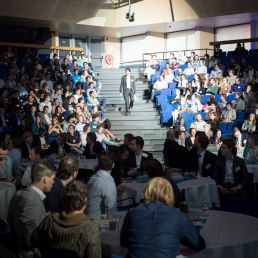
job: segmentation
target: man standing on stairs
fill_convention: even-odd
[[[134,100],[134,96],[136,92],[135,81],[134,77],[129,73],[131,72],[130,68],[126,68],[125,71],[125,75],[123,75],[121,79],[120,90],[120,94],[122,97],[122,93],[125,101],[125,115],[128,116],[131,111],[133,107]]]

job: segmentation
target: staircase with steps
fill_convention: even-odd
[[[97,78],[102,84],[102,88],[99,96],[107,99],[107,106],[105,114],[105,118],[111,119],[112,130],[117,137],[122,138],[125,133],[132,133],[133,135],[142,136],[145,142],[144,150],[151,152],[154,157],[162,161],[163,157],[162,153],[164,140],[166,136],[166,129],[160,127],[159,115],[151,103],[146,103],[144,97],[144,93],[148,88],[148,84],[142,82],[142,70],[139,68],[131,68],[131,73],[134,77],[136,81],[136,88],[137,100],[135,100],[133,109],[130,116],[124,116],[123,113],[125,109],[123,97],[119,95],[121,77],[124,73],[124,69],[103,69],[96,71]]]

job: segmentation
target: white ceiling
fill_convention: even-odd
[[[114,36],[116,31],[120,31],[122,37],[140,34],[150,31],[163,33],[191,29],[199,27],[207,27],[212,28],[238,24],[247,23],[253,20],[258,20],[258,0],[243,1],[239,0],[209,0],[203,1],[185,0],[192,6],[194,10],[201,18],[190,20],[185,19],[181,21],[159,23],[157,24],[148,24],[141,26],[119,27],[121,28],[104,27],[81,25],[76,23],[88,17],[94,17],[99,8],[113,9],[112,1],[116,3],[120,2],[121,6],[127,4],[127,0],[72,0],[24,0],[20,1],[14,0],[0,0],[1,4],[0,15],[0,25],[9,24],[25,26],[42,27],[47,27],[51,30],[69,34],[77,34],[101,36]],[[142,14],[140,13],[135,13],[135,19]],[[241,8],[238,14],[232,14],[233,10],[235,12]],[[214,17],[216,13],[224,15]],[[243,9],[243,2],[248,3]],[[136,0],[135,2],[145,2],[142,0]],[[242,13],[243,10],[249,10],[245,13]],[[235,3],[234,8],[231,3]],[[225,16],[226,12],[230,15]],[[213,7],[217,4],[217,8]]]

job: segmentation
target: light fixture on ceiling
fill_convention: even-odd
[[[134,12],[131,12],[131,0],[129,0],[128,4],[129,6],[129,10],[126,14],[126,18],[127,20],[128,18],[129,22],[134,22]]]

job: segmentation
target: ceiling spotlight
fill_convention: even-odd
[[[126,18],[127,20],[128,18],[129,22],[134,22],[134,12],[131,12],[131,1],[129,0],[128,4],[129,6],[129,10],[126,14]]]
[[[134,13],[132,13],[129,17],[129,22],[134,22]]]

